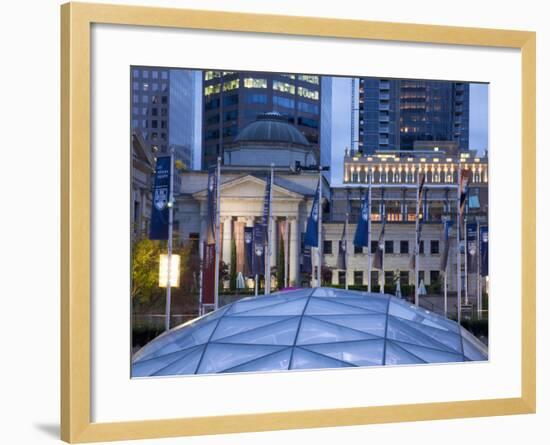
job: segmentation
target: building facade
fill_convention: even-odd
[[[359,151],[366,153],[373,153],[378,150],[412,150],[415,141],[430,141],[439,140],[456,141],[461,150],[469,150],[469,83],[458,82],[401,79],[359,78]]]
[[[169,148],[173,146],[176,159],[182,162],[181,168],[192,168],[195,148],[195,139],[200,136],[196,134],[195,124],[198,111],[194,98],[200,85],[200,72],[194,70],[172,69],[154,67],[131,67],[131,124],[132,130],[139,130],[145,142],[150,145],[153,153],[169,153]]]
[[[207,169],[210,165],[215,164],[218,156],[224,157],[224,151],[227,144],[231,144],[243,128],[255,120],[259,114],[274,111],[278,112],[300,131],[318,154],[320,139],[320,112],[321,94],[320,77],[316,75],[250,72],[203,71],[203,124],[202,168]]]
[[[450,249],[448,264],[448,290],[456,293],[457,283],[457,248],[464,250],[463,237],[458,244],[456,230],[459,169],[468,170],[470,185],[464,212],[466,222],[474,222],[480,225],[488,225],[488,158],[478,158],[474,152],[459,151],[458,142],[444,141],[438,144],[423,142],[413,150],[398,151],[394,150],[380,151],[370,155],[347,152],[344,161],[344,186],[330,187],[324,180],[322,242],[322,258],[323,274],[329,273],[331,284],[367,286],[369,279],[373,288],[393,284],[397,274],[401,285],[413,285],[415,281],[411,260],[415,247],[415,231],[417,192],[419,173],[426,174],[425,191],[419,209],[422,226],[419,248],[419,279],[428,287],[441,282],[440,262],[444,247],[444,221],[455,221],[450,234]],[[267,175],[278,150],[288,150],[288,142],[270,138],[275,133],[266,129],[271,123],[260,119],[243,129],[245,135],[250,127],[263,126],[263,130],[256,129],[257,145],[270,144],[271,149],[258,157],[264,165],[244,166],[228,161],[221,169],[221,260],[229,266],[232,261],[232,244],[236,247],[236,271],[244,273],[244,228],[259,222],[262,216]],[[320,175],[314,170],[296,171],[283,165],[275,167],[273,194],[273,219],[270,248],[272,252],[271,265],[276,269],[281,244],[285,254],[284,262],[287,266],[285,286],[310,286],[315,275],[304,271],[304,235]],[[204,239],[207,223],[207,172],[182,172],[182,193],[178,196],[176,216],[182,239]],[[353,247],[353,241],[362,201],[370,186],[371,194],[371,228],[369,249]],[[349,247],[346,270],[338,269],[338,254],[347,213],[348,224],[347,241]],[[384,265],[380,271],[373,266],[373,254],[378,245],[383,220],[385,220],[385,235],[383,239]],[[463,254],[461,260],[461,282],[468,280],[468,294],[473,298],[476,292],[475,275],[466,273]],[[318,250],[312,249],[312,271],[318,264]],[[272,283],[276,283],[274,271]]]

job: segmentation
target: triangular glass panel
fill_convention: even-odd
[[[176,361],[180,360],[202,346],[196,346],[185,350],[164,355],[156,357],[151,359],[138,361],[134,361],[132,365],[131,372],[132,377],[144,377],[153,375],[154,373]]]
[[[238,366],[229,369],[223,372],[242,372],[263,371],[267,371],[288,370],[292,349],[290,347],[282,351],[273,353],[258,359],[256,359]]]
[[[419,323],[412,321],[401,319],[394,317],[403,323],[411,327],[420,331],[427,336],[444,345],[454,352],[462,354],[462,348],[461,339],[459,335],[449,331],[435,328]]]
[[[135,354],[134,360],[141,360],[148,359],[171,353],[180,351],[207,342],[218,322],[218,318],[213,320],[194,324],[181,329],[167,331],[149,343]]]
[[[160,369],[151,375],[156,376],[181,375],[185,375],[194,374],[196,370],[203,351],[205,347],[204,345],[194,348],[190,353],[179,359]]]
[[[328,356],[346,362],[359,366],[382,365],[384,348],[384,339],[372,340],[347,342],[312,345],[304,345],[302,348]]]
[[[222,318],[219,323],[210,341],[220,340],[219,339],[260,327],[269,325],[290,318],[285,316],[247,316],[249,317],[234,315],[236,316],[227,316]]]
[[[291,365],[290,369],[316,369],[329,368],[352,367],[353,365],[331,358],[327,356],[302,349],[298,347],[295,347],[292,357]]]
[[[357,298],[341,297],[335,298],[335,301],[364,309],[378,313],[386,313],[388,306],[388,301],[387,297],[370,296],[362,298]]]
[[[371,314],[372,312],[360,308],[339,303],[336,299],[311,297],[306,309],[305,315],[321,315],[344,314]]]
[[[197,373],[201,374],[210,373],[216,373],[239,365],[244,363],[284,349],[284,346],[254,345],[232,344],[225,344],[209,343],[207,347]]]
[[[274,305],[267,306],[238,313],[239,316],[256,316],[260,315],[279,316],[286,316],[301,315],[303,311],[305,305],[308,299],[300,297],[301,298],[292,299],[285,302]]]
[[[385,365],[415,364],[425,363],[424,361],[390,341],[386,341],[385,360]]]
[[[304,297],[298,297],[278,295],[279,296],[262,296],[248,297],[233,303],[227,313],[227,315],[236,314],[247,311],[251,310],[255,310],[261,308],[279,304],[299,298],[306,298]]]
[[[290,345],[294,344],[300,319],[297,315],[296,317],[258,328],[220,339],[219,343],[263,344],[276,345]]]
[[[303,317],[298,336],[297,343],[301,345],[308,344],[329,343],[358,340],[363,340],[374,339],[375,337],[369,334],[352,329],[328,323],[312,317]]]
[[[395,299],[392,299],[389,306],[389,314],[404,319],[443,330],[447,330],[458,334],[458,325],[452,321],[445,318],[429,312],[422,308],[416,306],[407,302]]]
[[[388,316],[388,323],[386,337],[392,340],[402,341],[408,343],[439,349],[444,351],[455,352],[447,346],[429,337],[419,330],[414,328],[409,324],[405,324],[397,318],[392,316]]]
[[[393,343],[398,345],[404,349],[418,357],[426,362],[431,363],[438,363],[461,362],[464,360],[462,354],[458,354],[415,345],[394,341]]]
[[[376,336],[380,337],[384,337],[386,324],[386,315],[381,314],[371,315],[365,315],[346,314],[342,315],[316,315],[314,318],[322,320],[331,323],[350,328]]]
[[[152,375],[156,376],[186,375],[195,373],[204,349],[206,346],[202,345],[195,349],[189,354],[182,358],[159,370]]]

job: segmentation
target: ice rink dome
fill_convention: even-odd
[[[169,330],[146,345],[135,354],[132,361],[132,377],[287,370],[455,362],[488,360],[487,347],[455,322],[389,295],[328,288],[309,288],[275,293],[268,296],[248,297],[227,305],[202,317]]]

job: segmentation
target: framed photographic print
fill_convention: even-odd
[[[528,413],[535,412],[535,36],[530,32],[122,6],[70,3],[62,6],[62,436],[70,443]]]

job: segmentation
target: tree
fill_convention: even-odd
[[[132,254],[132,270],[131,274],[132,280],[131,294],[133,301],[139,304],[146,304],[151,302],[154,298],[162,293],[161,289],[158,286],[159,257],[161,252],[160,242],[147,239],[142,239],[134,244]]]

